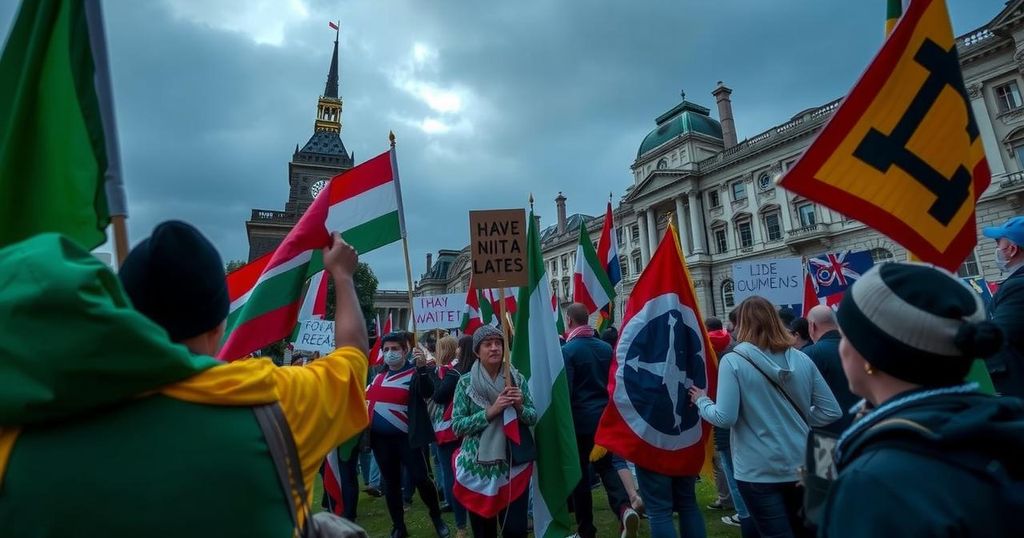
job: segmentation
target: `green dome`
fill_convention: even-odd
[[[719,139],[723,139],[721,124],[708,115],[709,109],[694,104],[684,100],[681,104],[656,119],[657,127],[645,137],[637,153],[637,158],[675,138],[686,133],[698,133]]]

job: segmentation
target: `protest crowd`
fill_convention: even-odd
[[[963,260],[881,262],[853,276],[834,303],[810,299],[797,311],[761,296],[748,296],[721,318],[701,315],[676,228],[670,225],[628,298],[624,313],[611,312],[620,275],[610,205],[599,242],[580,239],[572,302],[563,309],[551,294],[533,209],[514,211],[513,219],[470,228],[508,231],[516,254],[473,275],[461,327],[402,330],[379,327],[370,335],[353,280],[362,253],[407,238],[399,199],[395,229],[357,238],[349,229],[330,229],[330,213],[360,194],[334,185],[392,185],[400,198],[394,143],[389,151],[337,177],[272,254],[226,275],[217,248],[192,224],[170,219],[137,243],[113,271],[91,254],[96,238],[82,240],[65,230],[38,229],[0,246],[0,536],[362,536],[360,498],[383,497],[391,538],[414,535],[406,521],[410,505],[422,504],[429,518],[431,535],[473,537],[706,537],[705,513],[711,511],[742,538],[918,536],[1020,536],[1018,515],[1024,509],[1024,216],[981,230],[1005,277],[989,301],[948,270]],[[326,298],[325,278],[334,290],[331,348],[282,366],[264,353],[276,342],[293,340],[305,296]],[[603,488],[615,528],[601,528],[595,517],[595,488]],[[471,214],[471,222],[508,218],[508,210]],[[714,485],[711,506],[700,506],[698,484]],[[39,338],[59,315],[60,337]],[[320,504],[315,502],[314,483],[324,484]]]

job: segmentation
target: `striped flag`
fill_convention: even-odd
[[[478,290],[471,278],[467,291],[465,309],[460,327],[460,331],[467,335],[471,335],[480,327],[486,324],[492,325],[496,324],[497,318],[495,314],[495,305],[491,303],[490,298],[484,293],[490,290]]]
[[[355,435],[337,448],[329,452],[325,459],[324,466],[323,484],[324,492],[331,500],[330,506],[333,513],[337,515],[344,515],[344,507],[342,490],[343,486],[340,471],[342,463],[351,459],[360,439],[360,435]]]
[[[560,336],[564,336],[566,331],[563,315],[560,308],[556,289],[552,291],[552,295],[551,302],[552,310],[555,321],[557,334]]]
[[[903,13],[904,9],[905,0],[886,0],[886,10],[885,33],[886,36],[890,35],[901,17]]]
[[[586,229],[586,225],[581,223],[579,241],[576,254],[576,264],[573,276],[573,301],[582,304],[587,307],[588,313],[592,314],[610,303],[615,294],[613,286],[610,282],[603,263],[598,257]]]
[[[43,232],[60,232],[90,250],[106,242],[105,230],[112,215],[127,215],[102,17],[99,0],[37,0],[22,2],[0,58],[0,193],[0,247]]]
[[[315,276],[310,279],[303,302],[300,308],[299,320],[310,319],[324,319],[326,316],[326,302],[328,281],[325,277],[327,273],[325,269],[313,275]]]
[[[538,421],[534,429],[537,457],[534,467],[532,485],[534,532],[537,537],[564,537],[571,534],[572,518],[568,511],[566,500],[581,477],[565,370],[552,309],[552,298],[541,252],[539,233],[531,210],[527,238],[527,266],[530,285],[520,288],[516,321],[516,336],[514,340],[511,361],[525,377],[534,402]]]
[[[602,232],[597,245],[597,256],[602,263],[613,291],[608,303],[600,309],[600,319],[597,329],[599,333],[611,325],[614,314],[614,288],[621,280],[621,267],[617,247],[618,241],[614,230],[612,205],[610,200],[607,206]]]
[[[323,269],[322,249],[330,243],[329,231],[338,231],[361,255],[405,237],[400,188],[394,148],[335,177],[313,202],[281,244],[264,262],[262,270],[254,282],[249,271],[245,281],[232,284],[232,278],[239,270],[228,277],[231,302],[224,341],[217,358],[234,360],[290,334],[297,320],[302,290],[305,281]]]
[[[370,369],[383,363],[382,342],[383,336],[392,332],[392,315],[390,311],[383,327],[381,329],[379,317],[376,321],[377,338],[368,356]]]

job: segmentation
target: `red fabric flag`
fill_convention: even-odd
[[[596,443],[643,468],[669,476],[696,476],[703,468],[712,426],[701,419],[695,406],[690,405],[688,390],[691,386],[705,388],[709,395],[715,395],[717,386],[717,361],[697,306],[696,295],[679,247],[675,228],[670,226],[671,233],[666,234],[648,266],[637,282],[628,301],[609,376],[609,404],[605,409],[596,434]]]

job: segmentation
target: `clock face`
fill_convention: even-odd
[[[310,192],[311,196],[315,199],[319,194],[327,185],[327,180],[318,180],[310,186]]]

